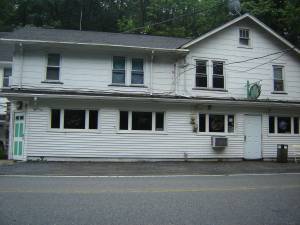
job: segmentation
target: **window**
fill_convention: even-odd
[[[98,129],[98,111],[96,110],[90,110],[89,113],[89,129]]]
[[[48,54],[47,72],[46,76],[46,80],[59,80],[60,62],[60,55],[58,54]]]
[[[294,117],[294,134],[299,134],[299,117]]]
[[[214,61],[213,64],[213,88],[217,88],[224,89],[224,75],[223,66],[223,62],[219,61]]]
[[[206,115],[204,114],[199,114],[199,132],[206,132]]]
[[[164,113],[162,112],[156,112],[156,125],[155,130],[158,131],[163,131],[164,129]]]
[[[152,112],[132,112],[132,130],[152,130]]]
[[[165,128],[164,121],[164,112],[144,112],[136,111],[130,112],[132,111],[120,111],[119,128],[121,130],[126,130],[147,131],[164,131],[164,126]],[[129,121],[131,121],[131,124],[129,124]]]
[[[274,91],[284,91],[284,87],[283,72],[283,67],[281,66],[273,66],[274,83]]]
[[[132,63],[131,80],[131,84],[144,84],[144,64],[143,59],[137,58],[133,59],[132,58]]]
[[[239,44],[242,46],[250,46],[250,33],[249,29],[244,29],[240,28],[239,31]]]
[[[197,60],[196,63],[196,87],[207,87],[207,61],[201,60]]]
[[[58,109],[52,109],[51,112],[51,128],[60,128],[60,110]]]
[[[272,116],[270,116],[269,119],[269,133],[275,133],[275,118]]]
[[[51,109],[50,127],[56,129],[62,129],[60,128],[67,129],[98,129],[98,111],[96,110],[77,110],[65,109],[59,110],[61,109]],[[63,124],[63,126],[60,125]]]
[[[64,128],[67,129],[85,129],[85,110],[64,110]]]
[[[299,134],[299,117],[278,116],[269,116],[269,133],[272,134],[276,133],[279,134]],[[292,128],[293,126],[293,130]]]
[[[115,84],[125,84],[125,57],[114,56],[113,59],[113,64],[112,79],[112,83]]]
[[[126,111],[120,111],[120,119],[119,124],[120,130],[128,130],[128,112]]]
[[[225,132],[225,116],[223,115],[215,115],[211,114],[213,115],[209,115],[209,132]]]
[[[199,132],[209,132],[226,133],[224,132],[230,133],[234,133],[235,131],[235,116],[233,115],[210,114],[206,115],[206,114],[200,113],[199,116],[199,122],[198,120],[199,128]],[[207,125],[205,124],[208,124],[208,128],[207,130]],[[226,125],[227,123],[227,127]]]
[[[10,68],[4,68],[4,72],[3,83],[3,87],[9,87],[9,78],[11,77],[12,73],[12,69]]]
[[[228,115],[228,131],[229,133],[233,133],[234,131],[234,115]]]

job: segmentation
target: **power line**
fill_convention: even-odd
[[[223,1],[218,4],[212,7],[208,8],[204,10],[203,9],[195,11],[191,13],[186,13],[179,15],[175,17],[160,21],[160,22],[153,23],[143,26],[135,28],[128,30],[121,33],[127,33],[138,30],[143,29],[147,27],[151,27],[165,23],[187,16],[191,16],[197,14],[206,12],[212,9],[214,9],[224,4],[224,2]]]
[[[286,52],[290,51],[296,47],[292,47],[294,48],[291,48],[280,51],[272,53],[257,57],[255,57],[245,60],[237,61],[229,63],[220,63],[217,65],[229,65],[242,63],[251,61],[264,58],[274,55],[276,55],[282,53],[284,53],[279,57],[277,58],[279,58],[283,56]],[[185,70],[181,73],[180,74],[187,72],[197,67],[197,64],[187,64],[189,65],[193,65],[193,67],[186,70]],[[247,70],[245,71],[238,71],[241,72],[247,72]],[[276,58],[271,61],[278,59]],[[230,70],[232,69],[227,69]]]

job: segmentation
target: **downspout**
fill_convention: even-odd
[[[177,58],[176,61],[174,65],[174,78],[175,86],[174,84],[175,88],[175,96],[179,95],[178,94],[177,87],[178,83],[177,85],[178,81],[177,78],[178,80],[177,73]]]
[[[151,56],[150,73],[150,95],[153,95],[153,64],[154,56],[154,52],[152,49]]]
[[[23,44],[21,43],[19,43],[20,48],[21,62],[20,74],[19,85],[19,89],[22,89],[23,71],[24,59],[24,57]]]

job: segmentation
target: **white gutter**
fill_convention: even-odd
[[[149,51],[153,50],[162,52],[179,53],[187,53],[190,51],[187,49],[176,49],[158,48],[144,47],[138,46],[124,45],[106,44],[94,43],[76,42],[52,41],[34,40],[14,39],[0,38],[0,41],[14,42],[33,43],[40,43],[59,44],[79,45],[97,46],[108,47],[117,47],[133,49],[149,50]]]
[[[288,106],[297,107],[300,109],[300,103],[290,102],[292,103],[286,102],[270,102],[266,101],[260,102],[240,100],[238,99],[234,100],[222,99],[203,99],[205,98],[200,99],[188,98],[180,99],[173,97],[174,98],[154,97],[150,97],[144,96],[138,97],[132,96],[134,97],[124,96],[96,96],[86,95],[78,94],[80,95],[60,94],[49,94],[27,93],[5,93],[1,92],[0,95],[2,97],[21,99],[27,98],[50,99],[72,99],[79,100],[77,99],[86,100],[118,100],[122,101],[125,100],[137,102],[137,101],[146,102],[144,101],[155,102],[162,102],[178,104],[188,104],[186,103],[195,104],[204,104],[219,105],[244,106],[248,107],[255,106],[266,108],[272,106],[281,106],[286,108],[288,104]]]

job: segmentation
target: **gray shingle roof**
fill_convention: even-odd
[[[0,61],[10,61],[10,62],[12,61],[13,51],[13,45],[11,44],[1,43],[0,41]],[[3,37],[4,37],[10,33],[6,32],[0,32],[0,38]]]
[[[159,36],[143,35],[134,34],[114,33],[105,32],[85,31],[73,30],[53,29],[49,29],[33,27],[25,27],[16,30],[4,36],[7,39],[11,39],[34,40],[44,41],[67,42],[95,44],[119,45],[132,46],[136,47],[159,48],[174,49],[178,48],[192,39]]]

